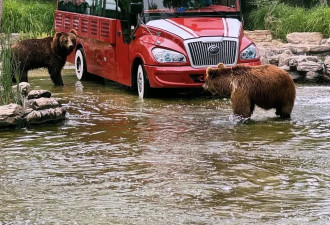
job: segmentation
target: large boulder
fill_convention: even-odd
[[[278,47],[260,46],[258,47],[259,51],[260,57],[262,64],[269,64],[278,65],[280,61],[280,57],[283,53],[284,54],[292,55],[292,52],[286,48]]]
[[[307,71],[309,72],[306,72],[305,78],[307,82],[308,81],[311,82],[316,81],[320,79],[321,79],[322,75],[320,72],[311,71]]]
[[[44,97],[46,98],[50,98],[51,96],[51,92],[50,92],[47,90],[33,90],[29,92],[27,96],[27,99],[36,99]]]
[[[287,34],[286,38],[288,42],[288,43],[295,44],[313,44],[317,45],[321,44],[321,43],[323,39],[323,34],[319,32],[293,32],[295,33],[291,33]]]
[[[17,90],[19,90],[19,93],[23,96],[21,97],[26,97],[28,95],[30,88],[30,84],[26,82],[22,82],[18,84],[18,87],[17,85],[13,85],[12,88],[13,94],[17,95],[15,94],[17,94]]]
[[[61,121],[65,119],[66,109],[55,99],[50,97],[51,93],[46,90],[34,90],[29,92],[30,85],[27,83],[20,83],[19,85],[15,85],[12,87],[14,92],[19,91],[21,98],[19,98],[23,104],[23,107],[17,104],[13,104],[2,106],[0,108],[0,129],[8,128],[26,125],[27,126],[32,125],[36,125],[49,123],[53,123]]]
[[[287,34],[287,44],[279,43],[281,42],[276,43],[272,40],[270,31],[263,31],[257,30],[255,31],[249,31],[244,33],[248,36],[255,42],[259,49],[260,59],[262,64],[274,64],[289,72],[295,81],[313,81],[330,83],[330,38],[324,38],[321,32],[298,32]]]
[[[303,62],[298,64],[297,68],[297,72],[298,71],[313,72],[322,71],[323,68],[321,63],[309,61],[307,62]]]
[[[0,129],[5,129],[3,128],[22,126],[23,124],[23,119],[24,111],[23,107],[17,104],[10,104],[8,105],[0,106]]]
[[[28,125],[34,125],[39,124],[52,123],[61,121],[65,119],[66,110],[63,108],[59,107],[57,108],[53,108],[41,110],[34,110],[28,114],[27,114],[25,118],[27,126]]]
[[[310,71],[314,72],[322,70],[322,62],[318,56],[312,56],[303,55],[299,56],[291,56],[289,59],[289,67],[295,70],[308,72]]]
[[[46,96],[50,96],[50,92],[45,91],[41,90],[40,91],[36,91],[28,95],[32,98],[33,99],[29,99],[26,101],[25,108],[26,106],[25,113],[25,119],[26,125],[34,125],[39,124],[52,123],[61,121],[65,119],[66,109],[62,107],[61,106],[61,105],[56,99],[52,98],[44,97],[40,97],[46,95]],[[41,98],[33,98],[31,97],[39,97]]]
[[[284,66],[289,68],[289,62],[290,58],[294,55],[293,54],[290,50],[287,50],[285,51],[279,55],[279,61],[278,65],[279,67],[283,67]]]
[[[309,48],[309,52],[311,53],[315,53],[330,52],[330,44],[323,44],[319,45],[310,45]]]
[[[330,75],[330,56],[327,56],[325,59],[324,63],[325,69],[325,74]]]
[[[261,43],[268,42],[272,42],[273,39],[270,30],[256,30],[252,31],[244,31],[245,34],[251,39],[255,42]]]
[[[319,53],[326,52],[330,51],[330,44],[329,44],[327,39],[323,39],[323,34],[319,32],[295,32],[293,33],[287,34],[286,38],[287,38],[288,43],[283,45],[284,46],[288,48],[295,54],[315,53]]]
[[[310,46],[309,46],[305,44],[298,44],[286,43],[288,44],[284,44],[283,47],[290,49],[290,50],[292,53],[300,55],[308,53],[310,50]]]
[[[26,102],[26,108],[32,108],[34,110],[41,110],[45,109],[56,108],[60,107],[60,105],[56,99],[52,98],[46,98],[42,97],[42,98],[35,99],[31,99]]]
[[[289,49],[295,54],[299,54],[316,53],[321,53],[330,51],[330,45],[326,44],[319,45],[309,44],[297,44],[288,43],[283,45],[283,47],[285,47]]]

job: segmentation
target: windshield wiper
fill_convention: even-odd
[[[139,15],[138,16],[139,23],[137,24],[140,25],[144,26],[151,36],[155,43],[155,45],[157,45],[161,43],[157,40],[156,39],[155,37],[149,29],[148,27],[143,21]],[[134,31],[131,35],[131,37],[130,35],[131,39],[134,39],[135,37],[135,31],[137,30],[137,26]]]

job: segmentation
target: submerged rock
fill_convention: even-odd
[[[52,123],[64,120],[65,118],[66,111],[56,99],[50,97],[51,93],[45,90],[38,90],[32,91],[28,94],[28,99],[25,104],[26,111],[25,118],[26,125],[32,125],[39,124]]]
[[[60,107],[60,105],[56,99],[52,98],[47,98],[41,97],[43,98],[35,99],[31,99],[26,102],[26,108],[32,108],[34,110],[41,110],[45,109],[56,108]]]
[[[24,114],[24,110],[23,107],[17,104],[10,104],[8,105],[0,106],[0,127],[1,129],[11,127],[15,127],[22,126],[23,124],[24,119],[23,118]]]
[[[37,99],[42,97],[49,98],[51,97],[51,92],[50,92],[46,90],[33,90],[29,92],[27,96],[27,99]]]
[[[65,115],[66,111],[57,100],[53,98],[49,98],[41,97],[42,98],[35,99],[31,99],[26,102],[26,112],[28,112],[25,116],[25,120],[27,125],[43,124],[47,123],[51,123],[61,121],[65,119]]]
[[[66,110],[63,108],[59,107],[57,108],[53,108],[41,110],[34,110],[27,115],[26,116],[25,118],[27,126],[28,125],[34,125],[39,124],[52,123],[61,121],[65,119]]]
[[[50,97],[51,93],[46,90],[34,90],[29,92],[30,85],[27,83],[20,83],[18,87],[16,84],[13,88],[16,92],[19,91],[23,99],[23,107],[17,104],[13,104],[2,106],[0,108],[0,129],[6,128],[17,127],[42,124],[53,123],[65,120],[66,109],[55,99]]]

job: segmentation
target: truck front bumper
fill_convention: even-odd
[[[149,80],[150,86],[154,88],[195,88],[202,87],[204,83],[204,79],[206,71],[206,68],[194,68],[190,66],[158,66],[144,65]],[[253,62],[241,64],[241,65],[254,66],[260,65],[260,61],[256,61],[258,62]]]

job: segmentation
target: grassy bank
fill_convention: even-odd
[[[18,71],[16,66],[12,64],[11,59],[11,51],[10,36],[8,33],[7,35],[1,34],[0,37],[0,68],[1,66],[0,73],[0,106],[3,105],[7,104],[12,103],[22,104],[22,100],[20,94],[19,95],[18,85],[15,87],[17,87],[16,91],[13,91],[12,86],[12,71],[17,75],[16,79],[19,80],[19,71]]]
[[[2,22],[2,31],[9,33],[27,33],[34,34],[35,37],[43,33],[52,34],[54,33],[53,25],[54,21],[54,12],[56,8],[56,1],[30,0],[5,0],[4,3]]]
[[[11,87],[12,83],[11,76],[11,69],[10,52],[10,48],[8,44],[7,44],[9,39],[9,35],[1,35],[0,38],[1,47],[0,58],[1,67],[0,76],[0,106],[9,103],[11,98],[12,98],[12,91]]]
[[[22,102],[19,94],[15,94],[12,89],[12,83],[11,70],[13,69],[18,77],[19,71],[12,67],[11,62],[11,45],[9,40],[11,33],[19,33],[24,34],[25,37],[35,37],[55,34],[53,26],[54,20],[54,12],[56,8],[56,1],[36,0],[5,0],[3,8],[2,21],[0,32],[5,34],[0,35],[0,67],[0,105],[3,105],[11,103],[20,103]],[[16,93],[20,93],[17,90]]]
[[[276,4],[266,4],[259,6],[254,10],[245,15],[245,29],[251,30],[264,29],[269,29],[272,33],[275,38],[279,38],[285,41],[286,34],[294,32],[321,32],[326,37],[330,37],[330,7],[323,6],[319,6],[314,8],[308,9],[297,7],[293,7],[282,3]]]

